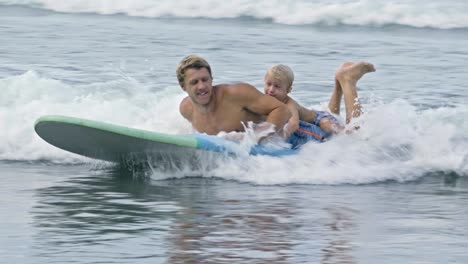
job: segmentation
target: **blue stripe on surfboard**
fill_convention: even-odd
[[[192,134],[197,140],[197,148],[202,150],[206,150],[219,152],[223,152],[229,154],[235,154],[240,152],[239,144],[235,142],[229,141],[219,137],[203,134]],[[296,154],[298,151],[297,149],[283,148],[271,148],[261,145],[256,145],[251,149],[249,154],[254,155],[259,155],[280,156]]]
[[[192,134],[192,135],[197,141],[197,149],[212,151],[229,153],[230,154],[234,154],[238,151],[235,151],[235,146],[236,148],[237,143],[232,142],[216,136],[214,136],[203,134]]]
[[[260,155],[279,156],[283,156],[297,154],[299,150],[297,149],[284,148],[276,149],[278,148],[273,149],[260,145],[256,145],[251,149],[250,154],[253,155]]]

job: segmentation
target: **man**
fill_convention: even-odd
[[[227,132],[242,132],[244,129],[242,122],[246,124],[250,121],[257,123],[265,122],[273,124],[276,132],[281,132],[281,131],[291,115],[286,105],[280,102],[274,98],[263,94],[254,87],[246,83],[212,85],[212,75],[211,68],[207,61],[200,57],[195,55],[191,55],[184,58],[179,64],[177,68],[177,76],[179,83],[183,90],[187,92],[188,96],[181,101],[180,108],[180,113],[190,122],[197,132],[215,135],[222,131]],[[266,128],[262,125],[260,129]]]

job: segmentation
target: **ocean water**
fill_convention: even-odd
[[[5,263],[379,263],[468,263],[468,104],[468,63],[468,4],[461,1],[404,1],[326,0],[250,1],[170,1],[0,0],[0,253]],[[269,64],[286,63],[294,70],[296,78],[291,96],[302,104],[315,109],[325,109],[332,90],[335,69],[345,61],[370,61],[378,71],[364,76],[357,85],[365,114],[355,121],[362,127],[357,133],[337,137],[324,144],[307,144],[298,155],[279,158],[262,156],[223,160],[211,160],[193,170],[182,168],[169,171],[156,167],[148,171],[128,170],[80,157],[50,146],[35,134],[33,124],[42,115],[67,115],[168,133],[189,133],[193,130],[178,112],[179,102],[185,95],[177,83],[175,69],[178,62],[187,54],[199,54],[211,62],[215,83],[248,82],[261,89],[263,76]]]

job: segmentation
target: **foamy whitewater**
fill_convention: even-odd
[[[197,170],[188,172],[185,168],[169,172],[153,167],[152,178],[157,179],[191,176],[217,177],[260,184],[281,184],[296,183],[317,184],[370,183],[390,180],[411,181],[432,172],[453,172],[459,175],[468,175],[468,116],[466,76],[468,5],[457,1],[432,2],[422,1],[302,1],[177,1],[32,1],[0,1],[3,44],[0,62],[0,159],[12,161],[41,161],[69,164],[94,162],[51,146],[37,136],[33,128],[35,120],[44,115],[63,115],[84,118],[166,133],[192,133],[191,125],[177,112],[179,103],[185,95],[178,85],[175,76],[175,66],[183,56],[193,53],[204,55],[212,64],[216,83],[246,81],[262,89],[262,77],[268,65],[279,62],[291,65],[297,76],[292,96],[304,105],[319,110],[325,110],[333,83],[333,72],[342,62],[350,60],[368,60],[376,65],[378,72],[365,75],[358,84],[365,114],[357,120],[362,129],[350,135],[341,135],[324,144],[309,144],[303,147],[298,155],[283,157],[255,156],[224,159],[210,159]]]

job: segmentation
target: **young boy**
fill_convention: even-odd
[[[272,96],[287,105],[292,115],[284,129],[284,135],[293,146],[295,148],[310,140],[323,141],[332,134],[336,134],[344,129],[344,126],[339,123],[337,119],[327,112],[311,110],[304,107],[288,96],[292,89],[292,85],[294,80],[294,75],[290,67],[282,64],[270,66],[264,78],[264,86],[265,94]],[[329,104],[329,108],[332,113],[339,115],[341,99],[344,94],[346,114],[346,125],[350,122],[352,118],[357,117],[361,114],[361,107],[358,101],[356,86],[357,81],[366,73],[375,71],[374,65],[366,62],[348,62],[341,65],[335,73],[335,86]]]

